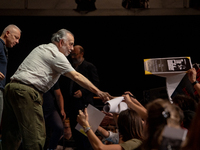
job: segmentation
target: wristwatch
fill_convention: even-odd
[[[192,87],[193,86],[198,83],[199,83],[197,80],[196,81],[192,83]]]

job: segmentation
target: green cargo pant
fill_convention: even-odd
[[[4,105],[2,125],[2,146],[3,150],[17,150],[21,142],[22,142],[23,148],[25,150],[42,150],[44,146],[46,134],[45,131],[45,126],[42,108],[43,99],[42,94],[41,94],[37,91],[35,89],[23,84],[17,83],[8,83],[5,88],[4,95]]]

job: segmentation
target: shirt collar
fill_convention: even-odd
[[[4,44],[2,45],[5,45],[5,43],[0,37],[0,41]]]

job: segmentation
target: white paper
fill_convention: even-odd
[[[93,106],[89,104],[87,108],[88,118],[89,125],[90,125],[92,130],[94,131],[92,132],[96,132],[97,129],[100,124],[105,116],[106,115]],[[87,136],[85,132],[84,131],[83,127],[78,123],[75,128],[76,129],[82,133]]]
[[[186,137],[188,130],[183,128],[177,128],[166,126],[165,125],[162,136],[176,140],[176,139],[184,141],[186,138]]]
[[[183,74],[179,74],[168,76],[166,78],[166,85],[169,99],[171,100],[171,96],[179,84],[182,79],[185,75],[187,73],[181,73]]]
[[[125,100],[124,99],[124,97],[120,96],[122,97],[118,97],[111,100],[107,101],[105,107],[104,105],[103,110],[106,112],[115,113],[119,113],[124,110],[128,109],[128,107],[126,103],[121,101]]]

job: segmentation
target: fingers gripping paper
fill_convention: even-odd
[[[88,117],[88,121],[90,125],[92,130],[94,131],[92,132],[96,132],[97,129],[100,124],[105,116],[105,114],[100,111],[93,106],[89,104],[87,108]],[[86,136],[88,135],[84,132],[84,131],[83,127],[78,123],[75,128],[77,130]]]
[[[125,100],[124,99],[124,97],[118,97],[116,98],[115,98],[106,102],[106,104],[103,108],[104,111],[106,112],[115,113],[119,113],[124,110],[128,109],[128,107],[126,103],[121,101]]]

